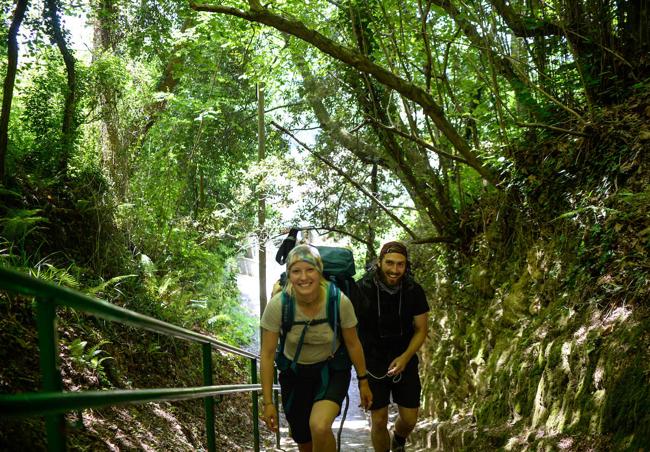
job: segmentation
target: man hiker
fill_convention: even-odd
[[[415,427],[420,403],[421,385],[418,372],[418,358],[416,354],[427,337],[429,307],[422,287],[410,275],[407,247],[401,242],[391,241],[382,246],[377,263],[358,281],[359,301],[364,307],[359,319],[359,336],[364,349],[373,401],[371,408],[371,439],[375,452],[404,451],[406,439]],[[388,406],[392,399],[397,405],[399,414],[391,433],[388,429]]]

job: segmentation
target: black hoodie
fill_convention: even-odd
[[[360,299],[357,303],[364,308],[359,314],[359,336],[363,346],[366,359],[371,370],[387,365],[395,358],[406,350],[414,334],[413,317],[428,312],[429,308],[424,291],[420,285],[407,272],[402,279],[401,287],[396,294],[391,294],[376,285],[375,276],[379,270],[375,267],[367,272],[358,282],[358,286]],[[387,370],[382,368],[379,372]],[[417,355],[412,358],[417,360]]]

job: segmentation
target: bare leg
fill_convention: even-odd
[[[407,408],[400,406],[398,406],[399,415],[395,423],[395,430],[396,434],[406,439],[411,432],[412,432],[415,427],[417,420],[418,412],[418,408]]]
[[[299,452],[312,452],[312,442],[307,442],[309,443],[299,443],[298,446]]]
[[[336,441],[332,429],[333,422],[339,412],[340,406],[335,402],[328,400],[322,400],[315,403],[312,408],[309,422],[313,445],[313,452],[336,452]]]
[[[371,439],[375,452],[389,452],[390,438],[387,426],[388,420],[388,406],[371,411]]]

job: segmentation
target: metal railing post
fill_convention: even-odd
[[[278,428],[276,432],[276,446],[279,450],[280,448],[280,430],[279,425],[280,421],[279,416],[280,411],[279,408],[279,402],[278,391],[274,389],[273,391],[273,395],[275,407],[278,414]],[[273,376],[274,374],[274,385],[278,385],[278,375],[277,370],[274,366]]]
[[[207,442],[207,450],[210,452],[216,452],[215,419],[214,407],[215,407],[214,397],[210,396],[204,398],[205,418],[205,423]],[[205,386],[213,386],[212,363],[212,346],[208,343],[202,343],[203,359],[203,380]]]
[[[254,448],[255,452],[260,452],[260,443],[259,420],[259,415],[258,396],[257,392],[253,391],[252,394],[253,413],[253,417],[252,421],[253,423],[254,443]],[[251,384],[257,384],[257,359],[251,357]]]
[[[50,299],[37,298],[36,304],[40,367],[43,378],[42,385],[43,391],[50,392],[60,392],[62,388],[61,374],[58,364],[58,343],[56,331],[56,304]],[[65,429],[65,418],[63,414],[45,415],[48,451],[62,452],[66,450]]]

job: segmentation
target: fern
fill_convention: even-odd
[[[6,218],[0,219],[0,223],[2,226],[2,235],[7,239],[11,241],[19,240],[23,240],[37,228],[40,223],[48,223],[48,219],[37,214],[41,212],[41,209],[15,209],[13,210],[9,210]]]
[[[30,275],[44,280],[49,281],[75,289],[80,289],[81,285],[79,281],[67,271],[71,268],[71,266],[66,269],[60,269],[49,263],[42,263],[35,268],[30,270]]]
[[[0,186],[0,196],[8,196],[12,197],[16,199],[20,199],[21,198],[21,194],[15,191],[13,191],[4,187]]]
[[[94,287],[87,289],[86,292],[93,295],[103,292],[107,289],[106,288],[112,285],[116,285],[122,281],[131,278],[138,276],[135,274],[129,274],[125,275],[122,275],[114,277]]]
[[[99,347],[111,343],[106,340],[101,340],[95,345],[87,349],[88,341],[83,341],[79,339],[75,339],[68,344],[72,361],[88,369],[97,375],[100,380],[104,383],[108,382],[103,365],[104,361],[114,359],[110,356],[99,356],[107,353]]]

